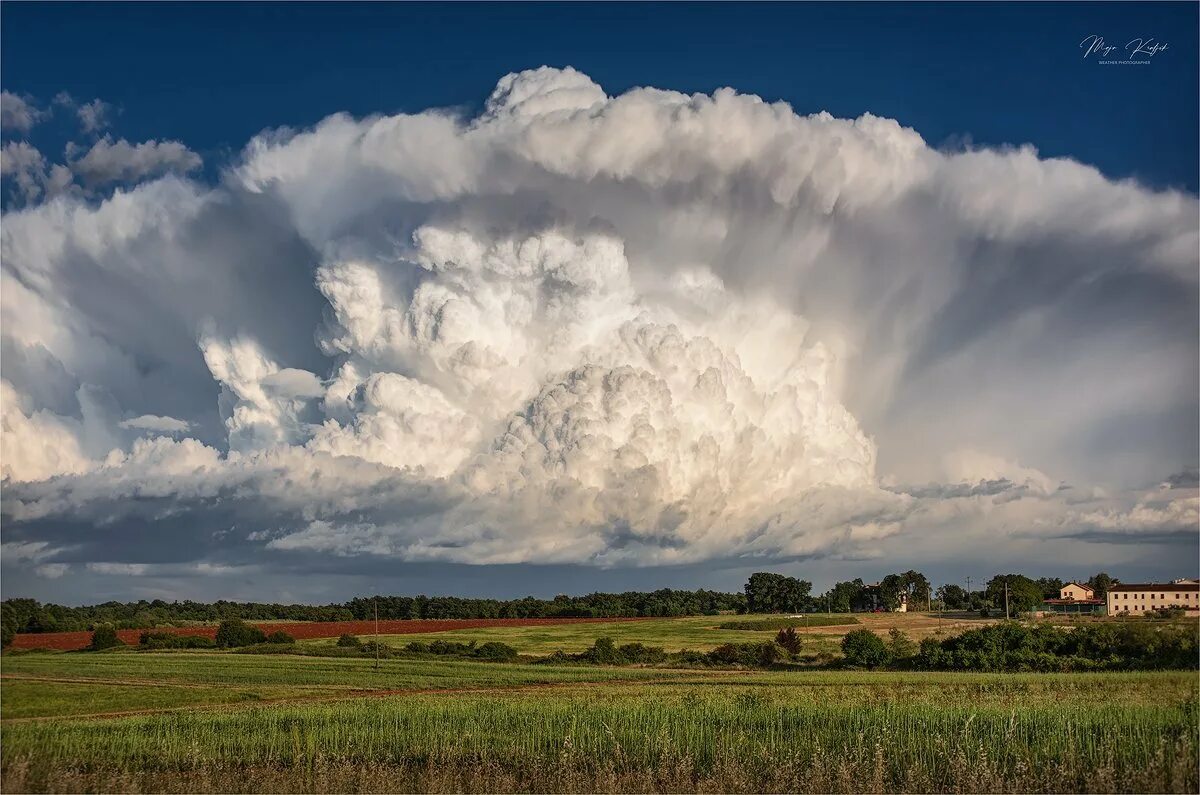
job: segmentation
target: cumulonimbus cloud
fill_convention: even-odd
[[[1174,322],[1196,312],[1197,198],[1110,180],[1073,160],[1043,160],[1029,148],[942,153],[892,119],[810,116],[727,89],[703,96],[641,88],[613,98],[576,70],[541,69],[503,77],[479,115],[332,116],[311,129],[259,135],[213,189],[170,175],[94,204],[66,196],[5,215],[3,234],[4,440],[6,529],[34,543],[57,516],[95,527],[150,520],[190,533],[207,511],[237,521],[240,555],[369,555],[464,562],[680,563],[734,556],[865,554],[883,538],[914,532],[954,534],[960,526],[1017,532],[1034,525],[1180,534],[1194,518],[1195,488],[1178,487],[1163,508],[1126,489],[1196,460],[1195,444],[1136,438],[1138,429],[1195,415],[1196,333]],[[1125,478],[1112,493],[1068,484],[1109,477],[1091,463],[1099,445],[1120,453]],[[193,432],[195,437],[144,439],[146,431]],[[1135,439],[1107,440],[1116,417]]]

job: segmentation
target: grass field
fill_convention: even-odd
[[[393,659],[376,664],[370,659],[245,655],[205,652],[139,653],[135,652],[7,654],[0,665],[0,742],[4,746],[0,783],[5,791],[785,791],[808,792],[883,791],[1197,791],[1197,694],[1195,673],[979,674],[814,671],[772,672],[589,667]],[[530,638],[521,627],[498,630],[495,637],[528,650],[585,647],[596,638],[650,625],[591,625],[589,637]],[[712,618],[665,624],[643,642],[680,647],[715,622]],[[732,630],[739,641],[756,633]],[[476,629],[466,639],[486,639]]]
[[[600,635],[611,637],[617,645],[638,642],[672,651],[687,649],[706,651],[726,643],[740,643],[773,638],[778,629],[777,622],[793,623],[804,638],[806,654],[836,653],[842,636],[849,631],[865,627],[884,634],[893,626],[900,626],[916,640],[940,630],[947,633],[992,622],[976,618],[940,619],[917,614],[814,614],[806,620],[783,617],[764,619],[770,626],[757,630],[720,628],[721,623],[748,623],[751,619],[729,616],[709,616],[678,618],[650,619],[635,622],[596,624],[568,624],[541,626],[459,630],[417,635],[383,634],[381,641],[397,647],[413,641],[427,642],[435,638],[463,642],[501,641],[515,647],[520,654],[545,655],[560,650],[570,653],[579,652],[591,646]],[[335,639],[313,639],[304,643],[327,645],[335,643]]]

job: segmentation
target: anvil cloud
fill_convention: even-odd
[[[1113,181],[1077,161],[1042,159],[1030,148],[939,151],[890,118],[808,115],[724,88],[709,97],[641,88],[613,98],[573,69],[544,68],[503,77],[477,116],[434,110],[412,115],[327,118],[312,129],[268,131],[252,140],[212,187],[176,174],[124,186],[103,197],[67,191],[4,215],[2,240],[4,563],[58,577],[71,568],[124,577],[174,566],[271,566],[303,556],[431,561],[642,566],[719,560],[872,555],[897,539],[951,556],[980,538],[1165,539],[1196,534],[1197,489],[1187,470],[1197,462],[1197,197]]]

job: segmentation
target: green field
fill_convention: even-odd
[[[662,647],[669,652],[687,649],[705,651],[726,643],[741,643],[758,639],[770,640],[779,628],[754,631],[722,629],[718,625],[731,621],[729,616],[707,616],[593,624],[562,624],[539,626],[460,630],[436,633],[436,638],[462,642],[502,641],[512,646],[521,654],[546,655],[560,650],[570,653],[577,653],[591,646],[600,634],[610,637],[618,644],[639,643]],[[826,634],[805,634],[809,651],[835,652],[842,632],[853,628],[854,618],[836,615],[831,618],[814,615],[813,626],[837,625],[837,631]],[[414,641],[429,641],[435,636],[428,634],[382,635],[381,641],[398,646]],[[311,640],[304,643],[329,644],[335,640]],[[796,625],[802,629],[805,622],[797,620]]]
[[[974,674],[901,672],[692,670],[566,666],[399,659],[333,658],[200,652],[145,653],[121,652],[4,655],[0,686],[3,791],[782,791],[809,792],[898,791],[1198,791],[1196,673]],[[551,638],[531,637],[523,627],[421,636],[503,640],[528,651],[540,644],[590,643],[598,636],[655,630],[647,623],[555,627]],[[706,631],[714,619],[686,620],[641,640],[659,645]],[[730,630],[741,641],[754,632]]]

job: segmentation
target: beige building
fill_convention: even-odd
[[[1175,607],[1184,608],[1189,615],[1200,615],[1200,583],[1196,580],[1182,579],[1167,583],[1120,584],[1110,587],[1107,594],[1107,615],[1142,615],[1162,608]]]
[[[1086,585],[1074,582],[1069,582],[1060,589],[1060,599],[1065,600],[1089,600],[1094,599],[1094,589]]]

